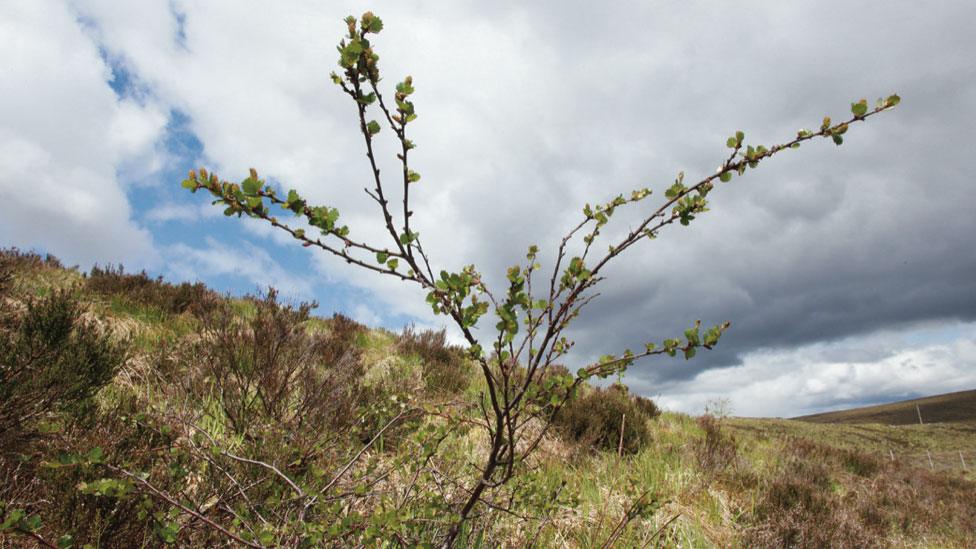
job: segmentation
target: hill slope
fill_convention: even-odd
[[[793,419],[807,422],[853,424],[874,423],[890,425],[907,425],[919,423],[919,412],[924,423],[976,423],[976,390],[970,390],[896,402],[887,404],[802,416]]]
[[[435,546],[466,494],[461,483],[480,473],[470,462],[487,449],[478,406],[486,381],[438,333],[368,329],[340,316],[315,318],[306,307],[281,304],[271,295],[239,299],[218,295],[200,284],[173,284],[116,269],[94,269],[87,275],[35,255],[0,249],[0,548],[28,546],[186,547],[374,547]],[[458,546],[523,547],[834,547],[845,546],[976,547],[976,424],[842,425],[785,420],[695,418],[636,404],[626,390],[584,387],[571,407],[496,498],[469,523]],[[95,363],[111,366],[114,376],[89,376]],[[27,416],[26,399],[51,403]],[[624,455],[618,455],[625,410]]]

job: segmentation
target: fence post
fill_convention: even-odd
[[[963,454],[960,449],[959,454],[959,456],[964,470],[968,470],[968,468],[963,456]]]
[[[917,413],[920,425],[924,425],[918,404],[915,404],[915,406]]]
[[[619,440],[618,447],[618,457],[622,457],[623,446],[624,436],[624,432],[625,420],[626,414],[622,414]]]
[[[933,470],[934,472],[934,466],[930,451],[927,449],[926,451],[930,465],[930,470]]]

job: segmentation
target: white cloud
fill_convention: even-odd
[[[939,329],[921,330],[917,332],[881,332],[868,336],[777,351],[757,351],[745,355],[740,366],[707,370],[688,380],[660,387],[664,394],[656,398],[665,408],[699,414],[710,399],[730,398],[734,415],[749,416],[794,416],[834,409],[841,409],[923,395],[966,390],[976,387],[976,323],[949,327],[951,340],[920,344],[918,333],[927,334],[923,339],[939,339]]]
[[[137,171],[143,176],[160,165],[154,160],[155,142],[165,126],[165,118],[154,104],[139,105],[116,97],[106,82],[112,75],[91,40],[84,34],[68,8],[60,2],[38,2],[14,0],[0,4],[0,138],[0,202],[4,203],[0,224],[4,245],[38,246],[70,262],[125,262],[136,267],[151,264],[155,258],[150,234],[131,220],[131,210],[116,172],[128,166],[140,166]]]
[[[234,246],[228,246],[209,236],[206,240],[207,248],[196,248],[182,244],[167,246],[162,250],[168,273],[179,280],[204,280],[211,277],[226,275],[241,277],[253,283],[255,291],[265,291],[269,285],[280,291],[286,297],[302,299],[312,299],[312,282],[307,278],[293,275],[278,264],[265,250],[247,242],[236,242]]]
[[[175,221],[186,222],[194,222],[204,219],[220,217],[222,214],[220,209],[208,203],[204,204],[180,204],[168,202],[156,205],[147,211],[143,216],[146,221],[157,223],[163,223]]]
[[[167,161],[172,161],[159,143],[167,123],[168,116],[159,105],[152,103],[140,104],[130,98],[123,98],[117,102],[116,112],[112,118],[108,130],[109,146],[115,153],[114,163],[117,167],[120,182],[138,181],[162,169]]]
[[[352,319],[367,326],[377,326],[381,325],[383,318],[367,306],[363,304],[358,304],[353,308],[352,315]]]

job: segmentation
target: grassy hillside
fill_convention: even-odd
[[[192,284],[174,285],[112,269],[83,274],[37,255],[0,251],[0,546],[153,547],[165,546],[364,547],[436,546],[486,445],[477,423],[484,380],[438,332],[391,332],[363,327],[341,316],[316,318],[307,307],[283,305],[273,294],[233,300]],[[835,425],[785,420],[719,419],[664,412],[619,388],[601,390],[585,387],[527,463],[519,463],[516,479],[480,510],[462,533],[460,547],[801,547],[852,546],[973,547],[976,543],[976,429],[964,423],[929,425]],[[626,415],[622,452],[619,456],[621,415]]]
[[[797,420],[816,423],[847,424],[857,424],[874,423],[888,425],[906,425],[919,424],[919,413],[924,423],[967,423],[976,425],[976,390],[971,390],[902,401],[886,404],[798,417]]]

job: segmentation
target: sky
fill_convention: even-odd
[[[976,36],[970,30],[976,4],[963,0],[920,5],[908,1],[702,2],[332,2],[5,0],[0,8],[0,246],[51,252],[69,265],[120,264],[174,281],[196,280],[237,295],[273,285],[292,300],[318,300],[318,315],[341,312],[374,327],[449,327],[430,313],[421,290],[364,273],[301,246],[253,220],[228,219],[202,195],[190,195],[178,185],[190,168],[205,166],[227,179],[242,179],[252,166],[274,183],[299,190],[313,203],[337,206],[351,229],[371,240],[381,239],[381,217],[362,190],[370,177],[353,105],[330,81],[345,15],[373,10],[386,24],[374,41],[388,88],[409,73],[416,87],[412,163],[424,176],[412,192],[414,218],[437,271],[474,263],[495,287],[534,242],[547,266],[562,235],[578,221],[582,206],[647,186],[660,196],[681,170],[694,182],[722,163],[726,137],[741,129],[749,142],[769,144],[791,139],[799,128],[818,128],[822,116],[845,117],[853,100],[900,94],[900,107],[851,128],[842,148],[824,140],[781,155],[710,194],[711,210],[689,227],[670,227],[656,240],[636,246],[608,271],[601,293],[572,329],[576,345],[568,366],[679,334],[696,320],[733,323],[717,348],[692,359],[654,359],[632,366],[623,382],[669,409],[700,414],[707,402],[726,398],[734,415],[785,417],[976,387],[976,156],[971,135],[976,113]],[[610,234],[622,234],[636,218],[623,216]],[[389,143],[379,148],[391,170],[396,161]]]

